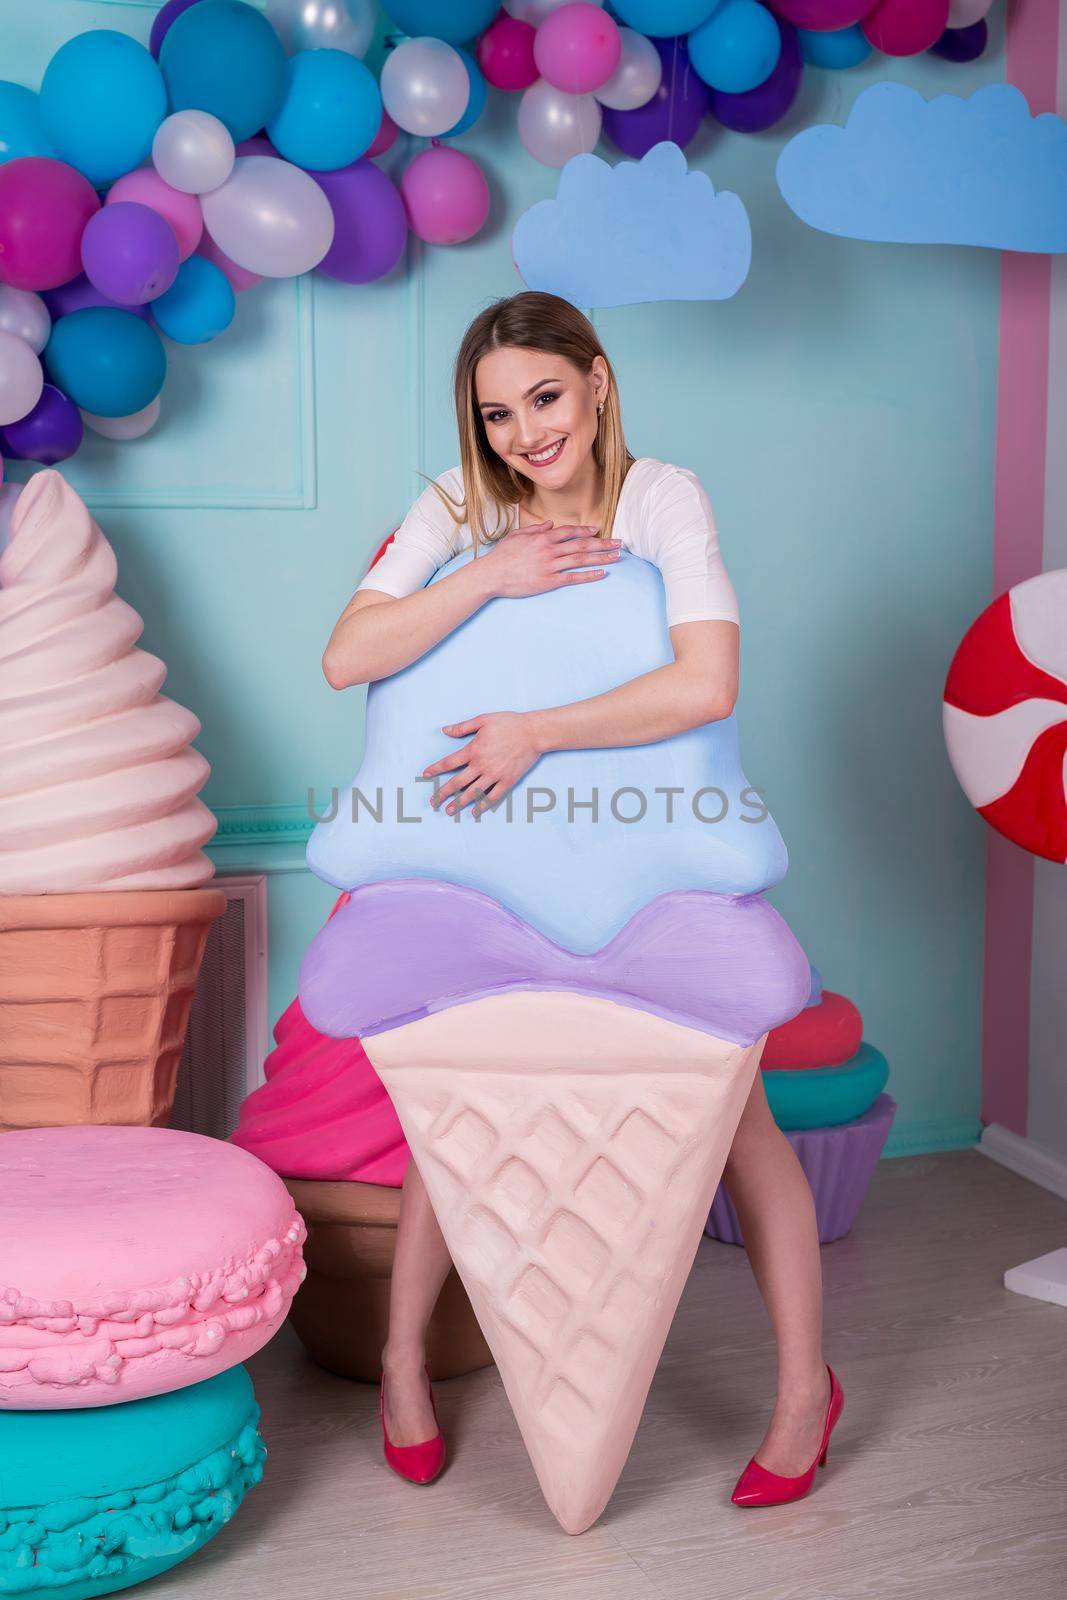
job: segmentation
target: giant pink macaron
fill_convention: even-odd
[[[283,1320],[304,1273],[301,1247],[307,1232],[282,1181],[258,1159],[227,1143],[170,1129],[120,1126],[76,1126],[8,1132],[0,1143],[0,1409],[86,1408],[141,1398],[196,1384],[246,1359],[270,1339]]]

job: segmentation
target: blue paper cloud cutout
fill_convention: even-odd
[[[614,167],[591,153],[573,156],[561,170],[556,199],[537,202],[520,217],[513,233],[511,253],[527,287],[554,293],[581,307],[604,307],[660,300],[717,300],[732,297],[745,281],[751,261],[751,228],[743,201],[730,191],[716,194],[711,179],[701,171],[689,171],[683,150],[671,140],[654,145],[639,162],[619,161]]]
[[[1013,84],[988,84],[966,98],[943,94],[928,102],[910,86],[882,81],[858,94],[845,126],[819,125],[799,133],[782,149],[775,174],[784,200],[801,220],[822,231],[846,237],[893,243],[965,244],[1025,252],[1067,252],[1067,122],[1051,112],[1031,117],[1026,97]]]

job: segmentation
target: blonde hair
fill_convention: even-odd
[[[465,498],[456,501],[441,485],[430,479],[456,524],[469,522],[475,555],[480,541],[495,542],[511,527],[510,515],[504,526],[489,530],[486,519],[490,502],[516,509],[532,483],[491,448],[476,398],[475,374],[478,361],[491,350],[512,347],[542,351],[565,358],[584,375],[589,375],[594,358],[601,355],[607,368],[607,384],[592,453],[601,473],[604,509],[597,536],[609,538],[625,474],[634,460],[625,443],[616,375],[591,322],[567,300],[547,292],[525,291],[494,301],[471,322],[462,339],[454,367],[454,392]]]

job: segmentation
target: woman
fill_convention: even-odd
[[[443,729],[463,745],[427,766],[422,776],[435,779],[432,803],[448,810],[493,806],[548,750],[643,744],[658,741],[731,714],[738,686],[739,622],[736,597],[720,555],[710,504],[695,474],[648,456],[635,460],[625,446],[615,375],[589,320],[564,299],[526,291],[494,303],[473,320],[462,341],[454,373],[462,464],[426,488],[338,620],[323,657],[324,674],[335,688],[382,679],[420,657],[491,598],[531,596],[563,585],[604,581],[623,546],[657,564],[663,577],[673,661],[590,699],[531,713],[496,711]],[[723,1174],[778,1344],[778,1390],[772,1420],[731,1497],[739,1505],[778,1503],[807,1493],[844,1398],[821,1353],[821,1262],[812,1194],[796,1156],[771,1116],[758,1070]],[[386,1457],[401,1475],[422,1483],[437,1475],[445,1458],[425,1365],[425,1330],[451,1261],[414,1160],[404,1180],[391,1289],[389,1334],[382,1358],[382,1420]],[[478,557],[428,588],[428,579],[451,556],[472,545]]]

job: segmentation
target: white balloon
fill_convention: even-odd
[[[28,345],[35,353],[40,354],[47,342],[51,329],[51,317],[43,299],[35,292],[0,284],[0,330],[11,333]]]
[[[101,416],[82,410],[81,415],[85,424],[98,434],[111,440],[126,441],[143,436],[155,425],[160,413],[160,397],[157,396],[138,412],[122,417]]]
[[[174,188],[189,194],[203,194],[220,186],[230,175],[235,159],[234,142],[226,126],[217,118],[204,110],[190,109],[174,113],[161,123],[155,134],[152,147],[152,162],[160,177]]]
[[[438,136],[454,126],[467,109],[470,93],[470,81],[463,59],[451,45],[437,37],[419,36],[402,42],[386,56],[381,73],[380,86],[384,108],[401,129],[426,137]]]
[[[43,390],[44,374],[37,354],[29,344],[12,332],[0,329],[0,426],[11,424],[26,416],[36,406]]]
[[[592,94],[570,94],[556,88],[543,79],[539,79],[521,95],[517,121],[519,137],[525,148],[535,159],[550,167],[562,167],[573,155],[592,152],[601,132],[602,116],[600,104]]]
[[[363,59],[372,41],[376,24],[375,0],[267,0],[266,14],[290,55],[304,49],[334,48]]]
[[[570,0],[503,0],[504,9],[517,20],[526,21],[536,28],[547,16]],[[598,6],[603,6],[603,0],[587,0],[588,3]]]
[[[616,110],[632,110],[644,105],[653,98],[660,84],[663,67],[662,58],[648,37],[628,27],[620,26],[618,30],[621,44],[621,54],[618,68],[605,83],[595,91],[595,97],[601,104]]]
[[[239,265],[264,277],[291,277],[312,269],[324,258],[333,241],[335,223],[332,209],[323,190],[306,171],[279,158],[257,155],[237,157],[232,174],[220,187],[201,197],[206,230],[222,252]]]
[[[970,26],[985,17],[991,8],[992,0],[951,0],[946,27],[956,29]]]

